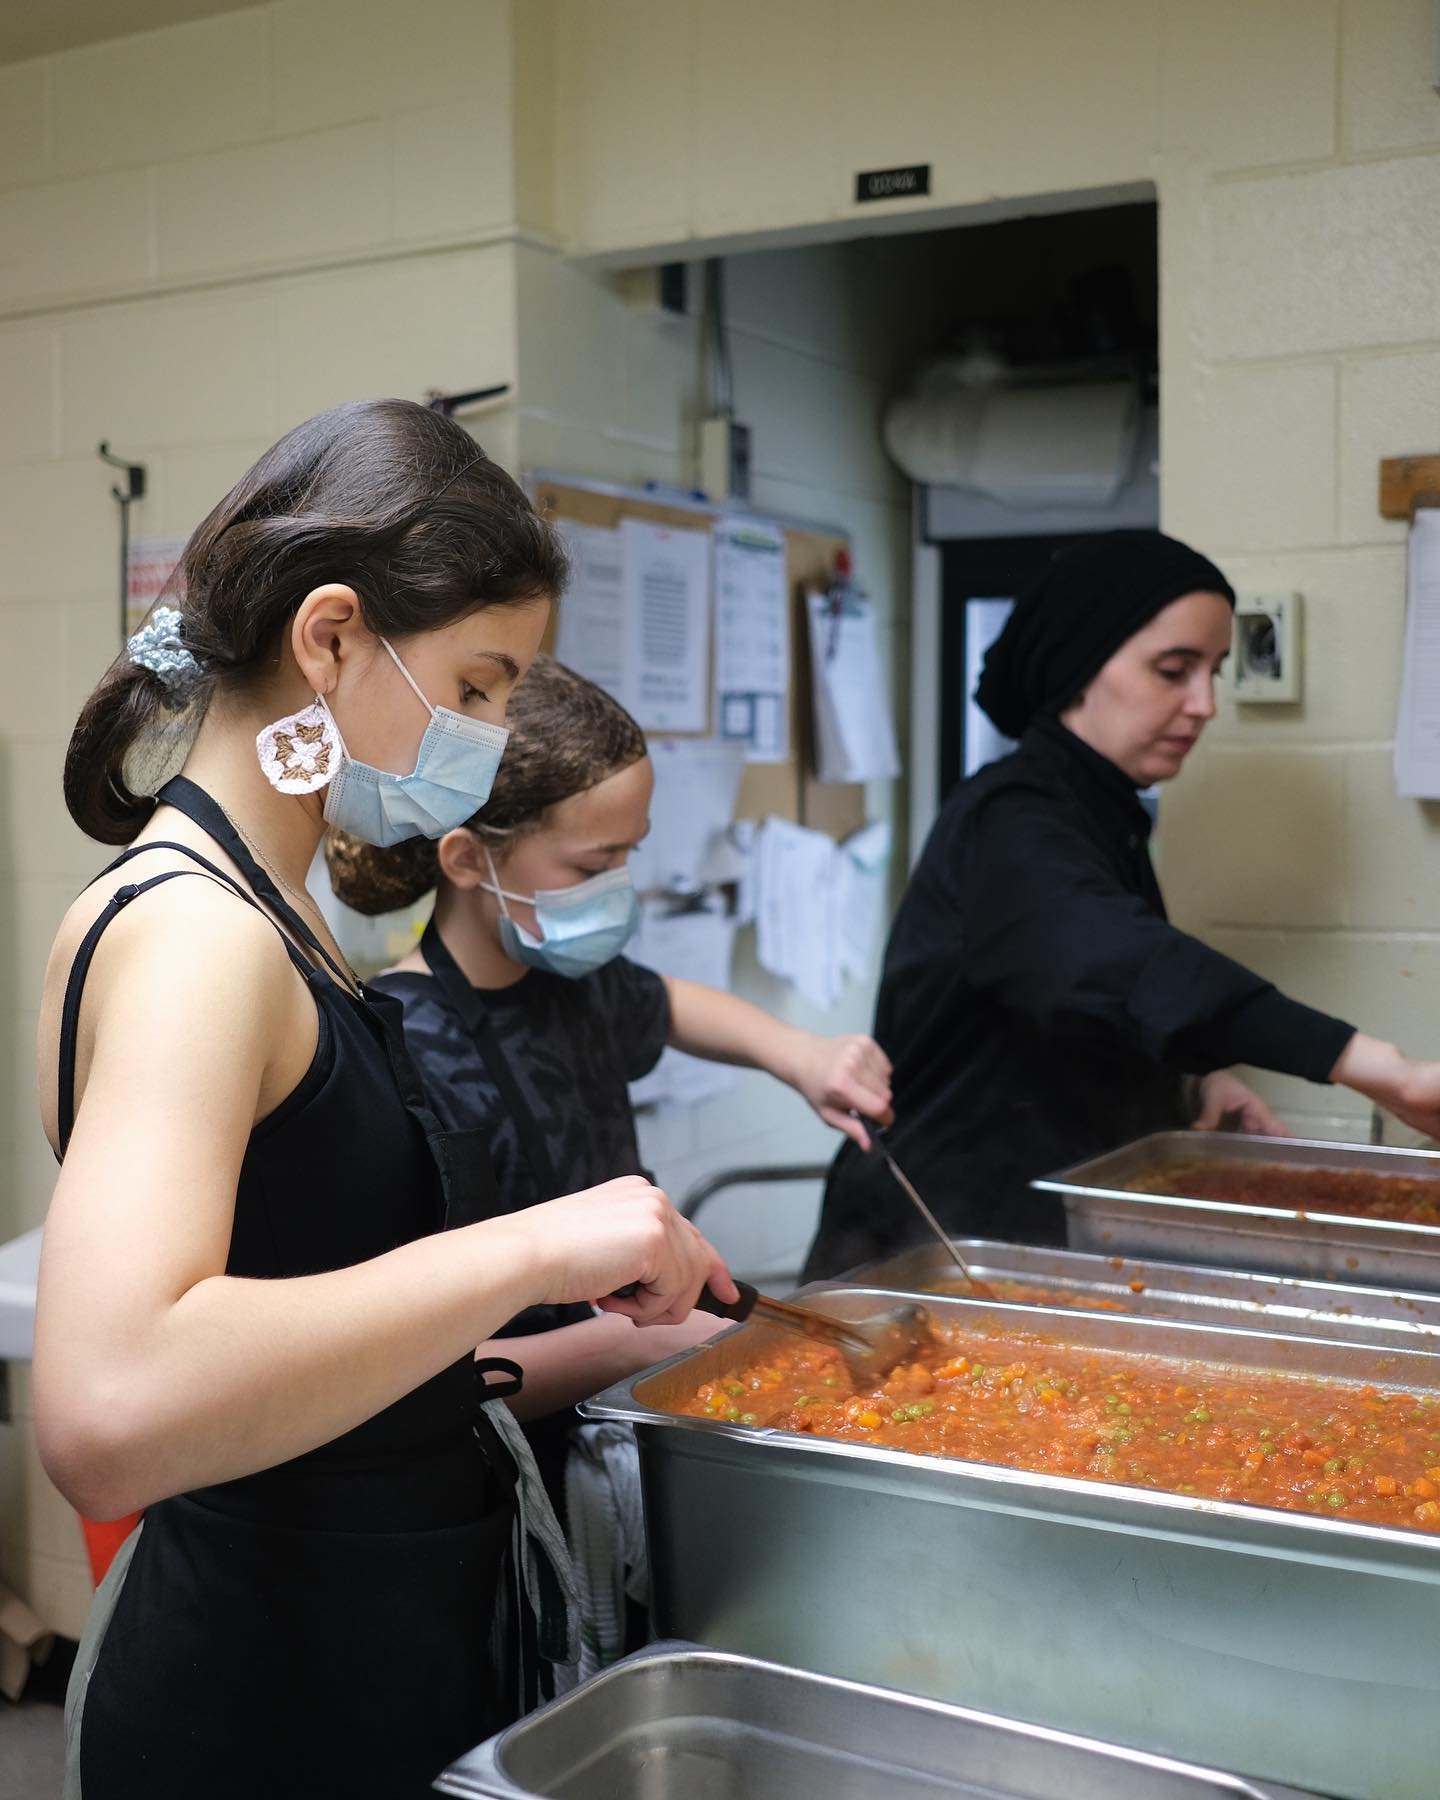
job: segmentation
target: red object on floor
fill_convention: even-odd
[[[135,1513],[112,1521],[98,1522],[81,1517],[80,1521],[92,1572],[93,1582],[98,1589],[119,1548],[140,1521],[141,1513]]]

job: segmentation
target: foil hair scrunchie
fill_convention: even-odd
[[[140,629],[127,640],[127,651],[131,662],[156,674],[171,700],[184,700],[203,678],[202,666],[183,642],[183,617],[177,609],[165,605],[156,608]]]

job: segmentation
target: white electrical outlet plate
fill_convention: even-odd
[[[1236,607],[1232,656],[1233,685],[1236,700],[1242,704],[1299,702],[1302,695],[1302,595],[1296,591],[1240,594]]]

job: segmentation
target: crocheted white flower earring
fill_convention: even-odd
[[[256,747],[261,769],[272,786],[282,792],[304,794],[323,788],[336,774],[344,748],[335,722],[322,697],[318,696],[310,705],[273,723],[257,734]]]

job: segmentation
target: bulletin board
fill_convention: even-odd
[[[790,598],[790,692],[788,698],[791,756],[783,762],[749,764],[744,772],[735,816],[759,820],[770,814],[841,839],[866,824],[864,784],[820,782],[815,771],[812,685],[805,595],[828,587],[837,551],[850,548],[848,536],[839,530],[764,515],[784,533],[786,575]],[[528,475],[526,484],[537,506],[549,518],[615,530],[624,517],[681,530],[709,529],[723,516],[719,508],[699,502],[657,497],[642,490],[589,482],[543,471]],[[556,621],[553,615],[543,648],[553,651]]]

